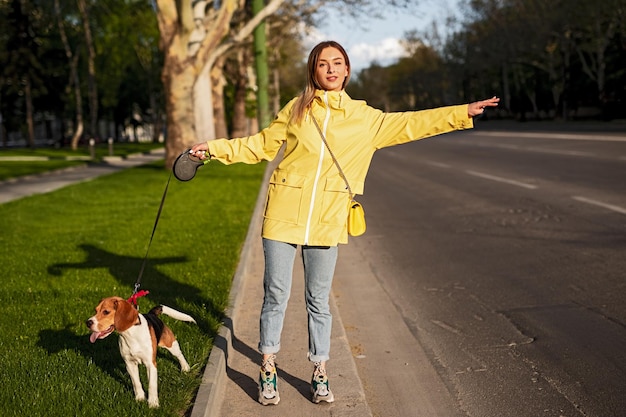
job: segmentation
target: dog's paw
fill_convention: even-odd
[[[189,372],[190,370],[190,366],[186,363],[182,364],[181,365],[181,370],[184,372]]]
[[[154,399],[150,398],[148,401],[148,404],[149,408],[158,408],[159,406],[159,402],[158,398]]]
[[[136,401],[141,402],[146,401],[146,398],[145,393],[141,392],[143,393],[137,394],[136,393],[135,399]]]

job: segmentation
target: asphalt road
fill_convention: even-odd
[[[470,132],[460,132],[379,151],[374,158],[362,199],[368,220],[368,233],[351,241],[363,258],[350,260],[355,268],[365,264],[372,275],[342,279],[340,267],[335,286],[339,309],[374,416],[568,417],[579,416],[611,417],[626,414],[626,134],[612,132],[520,132],[476,129]]]

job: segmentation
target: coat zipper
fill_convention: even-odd
[[[315,199],[317,187],[320,179],[322,167],[325,151],[325,147],[320,137],[320,153],[317,170],[314,183],[307,221],[305,231],[304,244],[308,246],[313,211],[315,204]],[[323,96],[326,109],[326,114],[322,128],[324,135],[326,135],[326,133],[330,116],[330,108],[328,102],[327,92],[325,91]],[[310,117],[314,117],[312,113]]]

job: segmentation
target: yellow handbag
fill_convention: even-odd
[[[344,181],[348,190],[350,199],[349,198],[349,203],[347,223],[347,228],[348,234],[355,237],[363,234],[366,230],[366,226],[365,213],[362,205],[354,199],[354,195],[346,177],[337,160],[329,146],[321,129],[315,118],[313,116],[311,111],[308,112],[315,125],[335,165],[336,165],[340,175]]]
[[[355,200],[351,200],[348,215],[348,225],[347,223],[348,233],[352,236],[359,236],[366,232],[366,226],[365,215],[364,210],[361,204]]]

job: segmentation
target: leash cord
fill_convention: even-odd
[[[141,285],[141,281],[146,264],[147,259],[151,244],[153,240],[158,223],[164,204],[165,200],[168,190],[172,174],[170,171],[170,173],[162,197],[158,211],[156,217],[146,252],[144,257],[142,263],[137,279],[134,285],[134,290],[133,295],[137,294]]]

